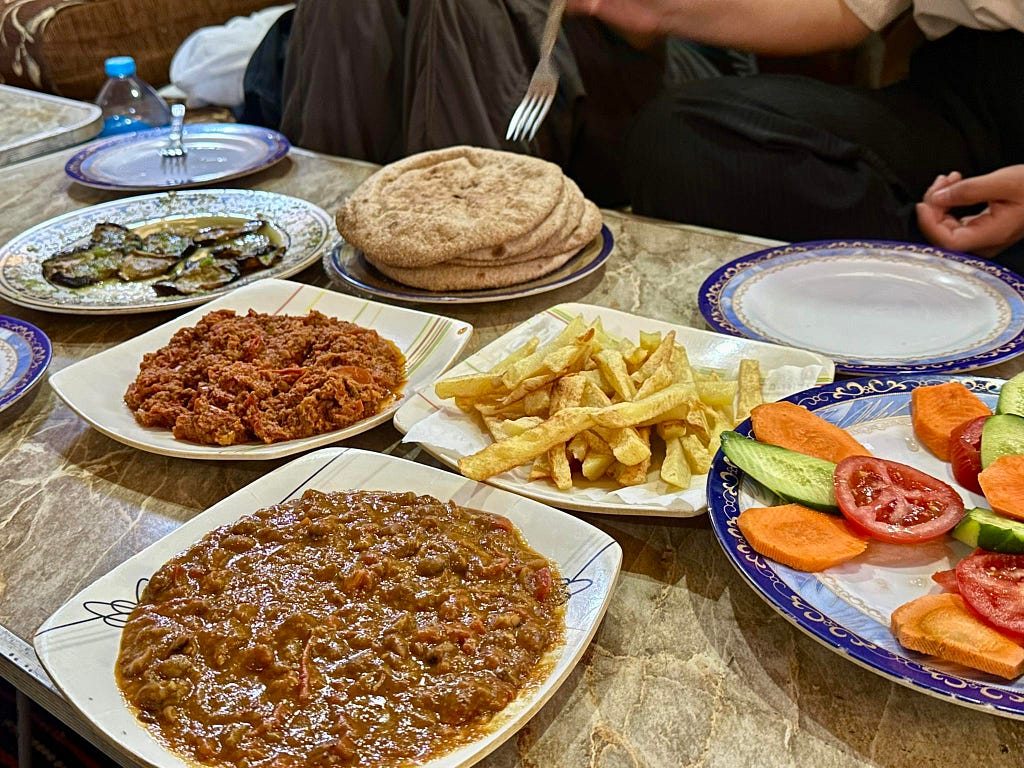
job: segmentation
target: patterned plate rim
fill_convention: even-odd
[[[182,189],[201,186],[206,186],[241,177],[269,168],[284,158],[290,151],[291,145],[287,137],[275,130],[246,124],[218,123],[199,123],[184,126],[184,138],[188,139],[188,134],[202,132],[233,134],[260,134],[268,151],[256,164],[234,172],[199,181],[182,184],[121,184],[105,181],[90,175],[82,167],[88,160],[105,151],[137,142],[141,133],[146,138],[169,135],[171,128],[165,127],[123,135],[112,136],[84,148],[71,157],[65,165],[65,173],[77,182],[93,188],[117,191],[144,191]]]
[[[15,381],[9,382],[9,386],[0,388],[0,412],[12,405],[31,390],[38,382],[48,367],[52,358],[52,345],[45,333],[31,323],[13,317],[0,315],[0,327],[17,335],[25,341],[31,351],[31,359],[25,372]]]
[[[875,644],[835,621],[791,589],[775,571],[774,563],[751,551],[735,522],[739,511],[737,489],[743,475],[719,451],[714,458],[707,482],[708,516],[715,536],[730,562],[753,590],[785,619],[817,641],[858,665],[911,689],[964,706],[1013,718],[1024,719],[1024,694],[943,672],[924,663],[892,652]],[[1004,381],[994,378],[929,374],[904,374],[846,380],[812,388],[783,399],[812,410],[871,394],[910,391],[914,386],[958,380],[973,391],[996,393]],[[752,427],[748,418],[735,431],[749,436]]]
[[[90,315],[112,315],[148,313],[187,308],[198,306],[238,288],[266,278],[289,278],[316,262],[335,237],[333,217],[320,207],[303,198],[265,190],[216,189],[183,190],[171,190],[117,199],[78,209],[50,218],[23,231],[0,246],[0,296],[19,306],[59,314]],[[311,242],[307,256],[283,268],[278,265],[255,277],[243,276],[245,282],[237,281],[207,293],[163,300],[128,304],[60,304],[24,295],[2,277],[3,264],[10,255],[10,250],[24,240],[48,228],[87,214],[136,203],[159,199],[172,195],[177,197],[218,198],[247,197],[287,199],[295,202],[305,209],[313,221],[319,224],[320,233],[315,242]]]
[[[324,254],[323,264],[330,277],[339,279],[360,290],[374,295],[412,303],[463,304],[510,300],[552,291],[583,279],[597,270],[606,262],[614,246],[614,239],[607,225],[602,224],[600,235],[602,239],[599,252],[591,261],[579,269],[555,281],[539,284],[536,283],[546,280],[545,275],[527,283],[496,289],[444,293],[412,290],[388,290],[364,282],[347,271],[341,264],[341,254],[347,245],[343,240]],[[361,259],[368,269],[372,269],[361,251],[355,251],[355,257]],[[588,246],[586,246],[564,266],[570,266]]]
[[[882,248],[913,253],[955,262],[984,273],[1004,283],[1024,301],[1024,278],[1007,268],[981,258],[936,247],[896,241],[858,239],[854,240],[818,240],[773,247],[740,257],[718,268],[705,279],[698,293],[698,307],[709,327],[730,335],[775,343],[779,342],[733,323],[723,314],[720,301],[725,288],[739,275],[751,267],[779,258],[810,251],[843,248]],[[1024,353],[1024,322],[1016,318],[1018,328],[1013,338],[1003,344],[954,359],[934,362],[908,361],[904,363],[856,362],[818,350],[835,360],[837,371],[855,375],[888,375],[903,372],[932,373],[951,373],[966,372],[1004,362]]]

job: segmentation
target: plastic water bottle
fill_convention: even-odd
[[[136,67],[134,59],[128,56],[109,57],[105,62],[105,69],[108,79],[99,92],[95,102],[103,110],[104,126],[100,136],[106,136],[131,132],[164,126],[170,122],[170,110],[163,98],[148,84],[136,76]]]

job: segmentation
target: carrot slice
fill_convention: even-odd
[[[904,647],[1010,679],[1020,676],[1024,671],[1024,648],[977,619],[958,594],[943,593],[936,595],[925,595],[897,608],[891,616],[891,631]]]
[[[865,550],[867,541],[851,532],[843,518],[827,514],[796,504],[789,504],[774,507],[752,508],[742,511],[737,520],[738,526],[754,550],[760,554],[797,570],[806,571],[818,571],[849,560]]]
[[[943,461],[949,461],[951,453],[951,434],[953,430],[973,418],[992,415],[991,411],[978,397],[959,382],[948,382],[936,385],[919,386],[913,390],[911,402],[912,421],[915,434],[922,444]]]
[[[1018,520],[1024,520],[1024,455],[1015,455],[1010,454],[1001,456],[994,461],[978,475],[978,481],[986,498],[994,511]]]
[[[936,571],[930,578],[942,587],[946,592],[953,593],[959,593],[959,588],[955,569]]]
[[[755,406],[751,412],[752,427],[757,440],[836,463],[849,456],[871,456],[870,452],[842,428],[830,423],[803,407],[790,402],[782,401]]]

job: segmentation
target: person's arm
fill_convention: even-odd
[[[987,174],[964,179],[958,171],[938,178],[926,192],[922,202],[917,204],[918,224],[924,234],[934,245],[955,250],[970,252],[989,258],[1024,239],[1024,165],[1012,165]],[[979,214],[958,218],[950,213],[950,209],[986,203],[988,207]]]
[[[843,0],[568,0],[568,11],[596,16],[609,25],[639,35],[672,35],[704,43],[770,55],[800,55],[852,47],[864,40],[871,31],[849,8]]]

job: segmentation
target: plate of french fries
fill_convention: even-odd
[[[745,419],[752,407],[833,380],[834,366],[831,360],[812,352],[692,329],[589,304],[561,304],[528,320],[468,358],[403,405],[395,415],[395,427],[440,460],[469,477],[563,508],[602,513],[688,517],[704,511],[706,475],[719,444],[719,435]]]

